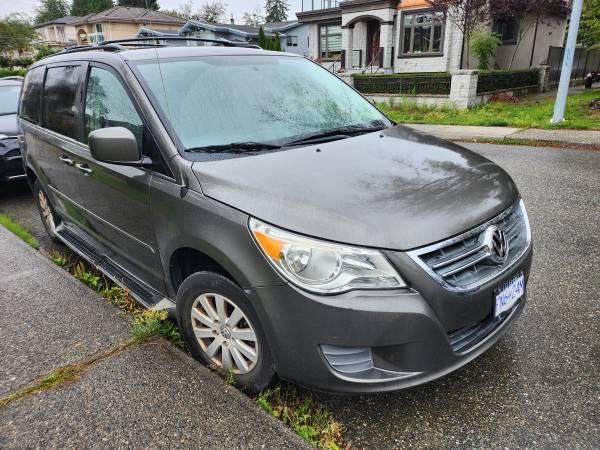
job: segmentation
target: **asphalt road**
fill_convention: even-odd
[[[535,246],[534,265],[529,285],[529,302],[522,316],[501,342],[481,357],[454,373],[423,386],[390,394],[353,397],[318,395],[345,427],[347,436],[355,446],[380,449],[415,447],[482,447],[597,448],[600,444],[600,152],[473,144],[466,146],[497,162],[510,173],[519,186],[531,220]],[[39,236],[43,247],[48,245],[31,199],[22,190],[0,193],[0,212],[7,211]]]

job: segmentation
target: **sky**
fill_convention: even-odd
[[[0,0],[0,18],[12,12],[18,12],[27,14],[33,17],[35,9],[40,1],[37,0]],[[233,13],[236,23],[240,23],[244,12],[251,12],[258,7],[264,7],[264,0],[225,0],[227,7],[227,19]],[[193,11],[197,10],[206,0],[159,0],[160,7],[164,9],[178,9],[181,4],[191,1]],[[290,7],[290,11],[288,19],[292,20],[296,18],[294,13],[301,10],[301,0],[288,0]]]

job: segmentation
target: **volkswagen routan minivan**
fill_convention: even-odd
[[[200,361],[232,373],[238,385],[251,393],[263,389],[275,376],[319,390],[338,392],[369,392],[395,390],[427,382],[459,368],[494,345],[523,311],[532,253],[531,233],[524,203],[515,184],[502,168],[463,147],[418,133],[392,121],[346,83],[317,64],[301,57],[219,42],[195,41],[190,45],[154,45],[149,41],[104,43],[96,47],[72,49],[39,61],[27,72],[20,103],[21,146],[27,174],[45,226],[53,240],[64,243],[132,293],[144,306],[174,310],[191,354]]]

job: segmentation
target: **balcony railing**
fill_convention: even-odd
[[[92,44],[96,44],[105,40],[104,38],[104,34],[102,32],[98,32],[96,33],[90,33],[86,36],[88,37],[88,42]]]
[[[318,10],[322,9],[335,8],[339,6],[339,0],[303,0],[302,5],[302,11],[309,11]]]

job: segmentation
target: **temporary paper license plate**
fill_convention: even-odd
[[[495,295],[495,316],[497,317],[503,313],[511,309],[524,294],[525,286],[524,274],[521,272],[505,283],[494,291]]]

